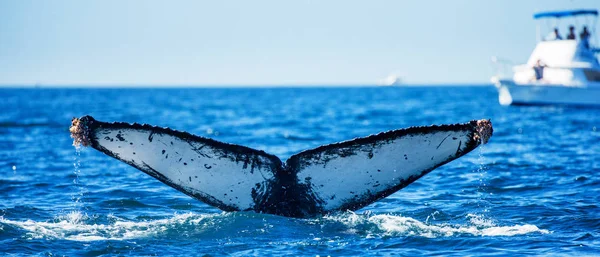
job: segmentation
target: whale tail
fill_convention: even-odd
[[[322,146],[293,155],[284,164],[277,156],[243,146],[225,143],[175,130],[143,124],[115,122],[111,123],[98,121],[89,116],[73,119],[70,131],[76,145],[90,146],[108,155],[132,166],[176,189],[201,201],[225,211],[252,211],[294,217],[309,217],[342,210],[356,210],[398,191],[434,169],[471,151],[481,144],[487,142],[493,131],[489,120],[472,121],[464,124],[418,127],[390,131],[362,138]]]

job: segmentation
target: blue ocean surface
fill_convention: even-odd
[[[213,256],[231,255],[302,256],[431,255],[454,256],[479,255],[508,256],[516,255],[600,255],[600,110],[566,107],[505,107],[498,104],[493,86],[473,87],[448,87],[255,88],[135,88],[76,89],[62,88],[0,89],[0,254],[16,256],[95,256],[99,255],[162,256],[174,255]],[[135,122],[163,126],[230,143],[239,144],[272,153],[284,160],[295,153],[325,144],[411,126],[456,123],[485,118],[492,119],[494,134],[489,143],[460,158],[441,167],[394,194],[355,212],[343,212],[315,218],[301,219],[245,212],[227,213],[200,202],[123,163],[90,148],[74,148],[68,130],[72,118],[92,114],[97,120]]]

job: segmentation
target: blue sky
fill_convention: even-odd
[[[489,57],[497,56],[517,62],[525,62],[536,43],[535,24],[531,16],[535,11],[583,8],[600,9],[600,1],[590,0],[552,1],[469,1],[465,0],[385,1],[172,1],[84,1],[0,0],[0,84],[109,85],[268,85],[373,84],[393,72],[402,75],[408,84],[487,83],[494,72]],[[569,23],[564,21],[560,25],[564,34]]]

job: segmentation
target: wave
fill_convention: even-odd
[[[191,213],[175,214],[171,217],[152,220],[132,221],[108,215],[106,224],[95,224],[98,220],[90,217],[80,212],[72,212],[61,216],[51,221],[35,221],[31,220],[21,221],[11,220],[0,217],[0,236],[3,231],[20,231],[16,234],[29,239],[53,239],[81,241],[127,240],[132,239],[151,238],[178,237],[184,234],[193,238],[200,237],[213,237],[219,234],[229,236],[236,233],[251,230],[253,226],[258,233],[269,233],[263,228],[285,225],[286,221],[291,226],[318,226],[323,234],[336,233],[353,234],[366,237],[399,237],[414,236],[431,238],[444,237],[471,236],[484,236],[488,237],[503,236],[516,236],[534,233],[546,234],[551,232],[529,224],[505,226],[498,226],[489,220],[477,215],[467,215],[468,223],[463,225],[447,224],[428,224],[409,217],[387,214],[357,214],[350,212],[327,216],[315,219],[299,220],[260,214],[240,213],[198,214]]]

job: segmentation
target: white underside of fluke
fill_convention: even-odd
[[[162,177],[170,181],[163,181],[179,187],[189,194],[202,196],[212,201],[216,201],[238,210],[247,210],[253,208],[252,190],[260,183],[260,190],[266,190],[266,183],[275,176],[270,169],[257,167],[249,164],[250,158],[262,158],[262,163],[270,163],[269,159],[259,156],[237,156],[233,156],[220,149],[216,149],[208,145],[197,142],[190,142],[169,134],[155,133],[150,130],[130,129],[99,128],[95,132],[97,145],[109,151],[119,159],[143,170],[149,169],[157,172]]]
[[[297,174],[299,182],[309,183],[314,193],[324,201],[323,207],[325,211],[336,210],[361,198],[367,198],[400,185],[404,186],[435,168],[460,156],[471,140],[472,133],[467,130],[457,131],[440,131],[429,133],[410,134],[390,140],[385,140],[371,144],[348,147],[348,151],[341,149],[337,151],[339,153],[314,155]]]

